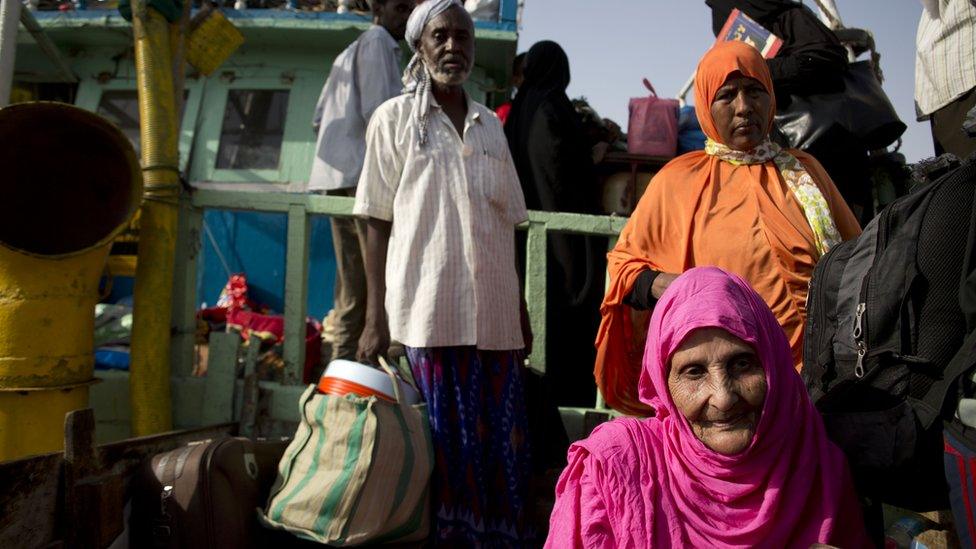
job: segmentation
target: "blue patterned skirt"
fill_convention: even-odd
[[[515,547],[536,545],[535,534],[527,518],[530,457],[521,367],[523,351],[485,351],[470,347],[407,348],[406,354],[419,389],[428,404],[435,460],[431,486],[434,536],[436,544],[490,547]]]

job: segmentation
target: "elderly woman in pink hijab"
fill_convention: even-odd
[[[649,419],[621,418],[601,426],[587,439],[573,445],[556,490],[557,497],[546,547],[809,547],[817,542],[847,548],[870,547],[844,455],[826,437],[822,422],[794,368],[787,338],[763,299],[742,279],[712,266],[688,270],[669,287],[653,311],[638,391],[641,399],[656,411]]]

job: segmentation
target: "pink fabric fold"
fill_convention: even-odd
[[[621,418],[598,427],[589,438],[570,447],[568,465],[560,479],[546,547],[807,547],[817,542],[843,547],[870,547],[843,453],[827,439],[821,419],[809,400],[799,374],[794,370],[790,347],[782,329],[761,297],[743,279],[713,267],[690,269],[673,283],[653,310],[638,390],[641,401],[655,409],[655,416],[647,419]],[[702,328],[720,328],[752,345],[765,369],[768,389],[759,424],[749,448],[731,457],[714,452],[695,437],[687,421],[676,409],[668,393],[667,376],[671,356],[692,331]]]

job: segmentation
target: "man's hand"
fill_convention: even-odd
[[[367,321],[365,325],[359,341],[359,345],[357,353],[357,360],[363,363],[377,365],[379,364],[378,356],[386,356],[390,346],[390,337],[388,327],[386,323],[381,321]]]
[[[520,303],[520,321],[524,345],[524,351],[526,358],[532,353],[534,336],[532,332],[531,324],[526,303],[523,298]]]
[[[392,224],[389,222],[369,217],[367,225],[365,260],[367,287],[367,300],[364,330],[360,337],[357,358],[360,362],[378,365],[378,356],[387,354],[390,344],[389,326],[384,304],[386,292],[385,273],[386,258]]]

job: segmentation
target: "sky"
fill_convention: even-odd
[[[662,97],[675,97],[694,70],[700,57],[714,41],[710,11],[703,0],[525,0],[519,39],[519,51],[525,51],[535,42],[547,39],[560,43],[570,58],[572,78],[568,93],[572,97],[585,96],[601,115],[614,120],[626,130],[628,99],[646,95],[641,78],[648,77]],[[933,155],[933,148],[929,124],[915,121],[914,100],[915,35],[922,8],[919,0],[836,0],[844,25],[873,31],[886,81],[883,86],[901,118],[908,125],[901,151],[910,163]],[[812,0],[805,0],[807,6],[814,7]],[[690,104],[693,99],[693,92],[687,97]]]

